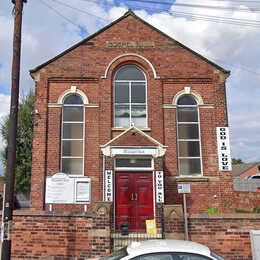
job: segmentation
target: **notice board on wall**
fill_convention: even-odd
[[[253,260],[259,260],[260,258],[260,230],[251,230],[250,233],[251,244],[252,254]]]
[[[57,173],[52,176],[46,178],[46,186],[45,199],[45,203],[50,204],[90,204],[91,200],[91,179],[87,177],[82,177],[70,178],[67,174],[63,173]]]

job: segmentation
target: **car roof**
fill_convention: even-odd
[[[183,252],[200,254],[206,256],[210,256],[210,249],[207,247],[201,244],[195,242],[180,240],[146,240],[148,241],[138,242],[134,242],[129,246],[127,247],[127,251],[130,256],[133,255],[138,255],[150,253],[161,252]]]

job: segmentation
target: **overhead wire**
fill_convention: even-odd
[[[79,28],[80,29],[82,29],[82,25],[81,27],[80,25],[75,23],[71,20],[65,16],[60,12],[58,11],[50,5],[48,4],[43,0],[39,0],[40,2],[48,8],[52,10],[54,12],[59,16],[61,17],[71,24]]]
[[[93,16],[97,18],[106,22],[110,21],[108,19],[104,19],[103,17],[95,15],[95,14],[85,11],[81,9],[77,8],[65,3],[58,0],[50,0],[52,1],[59,4],[67,7],[74,10],[88,15]]]
[[[215,6],[209,5],[194,4],[176,3],[162,2],[151,0],[127,0],[127,2],[132,2],[152,4],[156,4],[172,6],[187,7],[197,8],[202,9],[210,9],[223,10],[230,11],[249,12],[260,12],[260,8],[255,8],[250,7],[250,9],[243,7],[237,7],[219,6],[213,5]]]
[[[129,2],[134,2],[136,3],[134,7],[138,9],[138,8],[146,10],[150,10],[155,11],[155,10],[164,12],[172,16],[177,17],[184,17],[193,20],[199,20],[212,22],[219,23],[223,23],[232,25],[236,25],[255,28],[260,26],[260,21],[255,20],[243,19],[234,18],[219,16],[207,15],[201,14],[197,14],[186,12],[179,11],[173,10],[175,11],[170,11],[169,9],[165,9],[159,8],[157,6],[152,8],[150,7],[145,6],[139,3],[151,3],[160,5],[161,4],[173,5],[173,3],[165,2],[161,2],[153,0],[126,0],[126,2],[131,1]],[[92,2],[97,3],[97,1],[93,0],[82,0],[80,1],[88,2]],[[101,2],[109,4],[113,6],[115,5],[108,3],[104,0],[100,0]]]
[[[199,17],[204,20],[209,19],[209,21],[217,22],[221,22],[221,20],[214,20],[214,18],[219,19],[225,19],[227,20],[222,22],[230,24],[242,25],[239,23],[242,19],[228,18],[214,16],[202,15],[195,15],[191,13],[179,12],[174,11],[175,15],[176,16],[185,16],[189,18],[200,19]],[[45,0],[41,0],[39,1],[58,15],[63,18],[68,22],[72,24],[81,29],[82,27],[71,20],[45,2]],[[246,67],[241,65],[239,66],[232,64],[227,63],[223,61],[219,60],[215,58],[210,58],[210,61],[211,60],[225,64],[229,65],[229,66],[238,68],[254,74],[260,77],[260,73],[247,69]],[[68,7],[74,10],[94,16],[107,22],[109,20],[106,20],[100,17],[69,5],[61,2],[58,0],[50,0],[52,1]],[[251,24],[252,20],[243,19],[242,21],[248,22],[248,24],[243,24],[246,26],[257,26],[257,24]],[[93,2],[97,2],[94,0],[82,0],[80,1]],[[152,2],[149,0],[142,0],[144,1],[139,0],[139,2],[145,2],[149,1]],[[254,21],[252,22],[258,23],[260,23],[260,21]],[[161,10],[163,11],[167,13],[169,13],[165,10]],[[216,0],[219,1],[225,1],[223,0]],[[168,14],[172,15],[174,14],[170,13]],[[132,0],[126,0],[129,1],[134,1]],[[144,6],[143,9],[145,9]],[[156,1],[151,1],[154,2]]]

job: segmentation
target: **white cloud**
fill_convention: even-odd
[[[259,146],[260,132],[259,118],[260,104],[259,100],[260,94],[259,86],[260,72],[259,58],[260,54],[260,28],[238,26],[199,20],[192,20],[187,17],[176,17],[177,12],[185,12],[215,16],[224,16],[230,18],[254,20],[260,20],[260,13],[253,12],[249,2],[243,2],[243,8],[247,8],[248,12],[228,11],[213,9],[184,8],[173,4],[171,8],[172,14],[160,12],[150,14],[146,11],[139,8],[136,14],[159,29],[207,58],[216,60],[216,63],[227,69],[231,69],[232,73],[227,82],[227,91],[229,118],[231,129],[231,140],[233,156],[248,160],[260,160]],[[82,39],[82,32],[80,28],[68,22],[38,1],[29,1],[24,5],[21,74],[21,89],[28,89],[33,87],[33,82],[29,75],[28,70],[46,61],[76,43]],[[64,16],[75,24],[80,24],[90,35],[100,29],[110,21],[117,19],[127,11],[128,7],[124,4],[118,7],[110,7],[114,0],[107,0],[108,6],[102,6],[92,1],[72,0],[63,0],[63,2],[83,11],[81,12],[65,7],[51,1],[45,1],[52,3],[52,7],[62,12]],[[6,94],[10,89],[10,75],[11,67],[13,18],[11,14],[12,6],[11,1],[1,1],[0,16],[0,40],[1,44],[0,53],[0,87],[4,86],[1,92]],[[220,1],[214,0],[210,1],[198,0],[176,0],[176,3],[197,4],[205,4],[213,6],[233,7],[235,2],[229,1]],[[247,72],[247,70],[256,71],[259,75]],[[103,19],[97,19],[97,15]],[[89,15],[85,12],[93,13]]]

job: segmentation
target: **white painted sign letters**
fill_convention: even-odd
[[[159,203],[164,203],[164,184],[163,171],[156,171],[156,202]]]
[[[229,138],[229,131],[228,127],[217,127],[217,139],[218,151],[219,169],[221,171],[231,171],[232,169],[232,165],[230,149]]]

